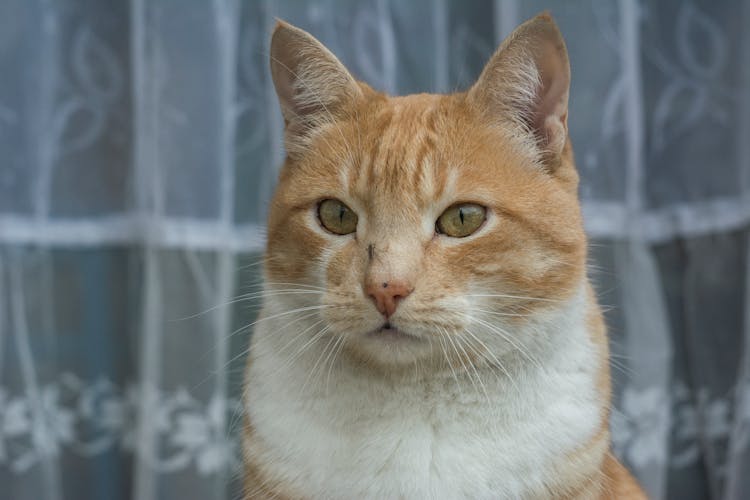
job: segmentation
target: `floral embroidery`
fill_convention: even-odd
[[[632,388],[626,388],[623,394],[621,411],[613,412],[611,423],[615,450],[629,462],[641,466],[651,463],[664,463],[666,459],[666,448],[665,443],[669,427],[669,408],[667,396],[655,387],[650,387],[640,391]]]
[[[183,387],[171,393],[148,390],[143,398],[141,388],[134,385],[128,386],[123,390],[104,377],[88,383],[69,373],[64,373],[59,381],[43,386],[37,394],[11,395],[0,387],[0,467],[6,466],[18,474],[26,471],[45,458],[59,455],[62,450],[84,457],[92,457],[116,448],[132,453],[136,449],[137,421],[138,410],[144,405],[152,411],[150,419],[161,446],[151,462],[156,469],[167,472],[185,468],[193,462],[200,474],[208,475],[238,463],[238,438],[231,436],[228,431],[236,430],[238,421],[241,417],[241,406],[237,400],[214,396],[205,404],[196,399]]]
[[[615,453],[637,469],[654,465],[666,465],[678,469],[693,465],[700,459],[702,452],[700,439],[704,439],[711,443],[726,442],[733,431],[734,419],[745,431],[737,438],[747,440],[750,429],[750,384],[738,392],[734,416],[732,410],[732,397],[710,399],[706,389],[700,389],[693,394],[683,382],[676,382],[673,387],[670,396],[653,387],[640,390],[630,386],[624,389],[620,409],[613,411],[611,419],[612,440]],[[743,449],[747,443],[736,443]],[[700,403],[698,408],[695,401]]]

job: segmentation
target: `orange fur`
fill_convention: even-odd
[[[567,54],[554,22],[543,14],[523,26],[502,45],[472,90],[450,95],[416,95],[389,97],[353,80],[336,59],[302,31],[280,22],[274,33],[272,72],[279,90],[287,128],[287,156],[271,206],[268,228],[266,279],[272,283],[294,283],[325,288],[320,317],[341,340],[341,357],[371,377],[421,377],[462,366],[492,367],[488,354],[506,359],[507,352],[486,353],[487,346],[451,353],[374,352],[372,345],[346,332],[357,329],[374,308],[363,290],[367,281],[403,280],[412,290],[398,319],[424,337],[435,327],[459,338],[465,324],[442,304],[469,291],[497,297],[482,299],[484,307],[511,317],[510,323],[522,325],[532,316],[573,297],[579,284],[586,279],[586,242],[577,195],[578,178],[567,133],[567,90],[553,79],[567,71]],[[554,498],[646,498],[634,480],[609,452],[610,380],[606,331],[593,291],[587,287],[587,329],[597,353],[601,422],[597,433],[551,465],[555,473],[538,496]],[[248,417],[245,436],[246,452],[246,498],[297,498],[305,496],[265,469],[258,458],[264,445]],[[428,224],[456,202],[477,202],[488,209],[487,227],[460,241],[436,234]],[[332,236],[316,223],[315,208],[322,199],[340,199],[359,215],[359,225],[354,235]],[[533,92],[550,87],[549,105],[540,105]],[[523,64],[529,57],[538,62],[538,75]]]

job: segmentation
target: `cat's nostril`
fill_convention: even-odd
[[[378,283],[374,282],[367,285],[365,289],[366,294],[373,300],[378,311],[387,318],[393,314],[398,306],[399,302],[405,298],[412,292],[412,288],[410,284],[404,281],[396,280]]]

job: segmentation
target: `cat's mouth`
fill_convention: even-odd
[[[419,337],[415,336],[397,328],[389,322],[385,322],[381,327],[366,334],[367,337],[381,339],[388,341],[422,341]]]

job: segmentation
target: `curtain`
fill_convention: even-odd
[[[269,32],[276,16],[301,26],[321,39],[358,77],[389,93],[447,92],[469,86],[501,39],[523,20],[549,7],[567,39],[573,75],[569,122],[579,168],[586,227],[591,239],[591,275],[608,313],[615,393],[612,423],[614,452],[631,468],[654,499],[750,499],[750,318],[748,222],[750,211],[750,1],[666,0],[478,0],[270,1],[204,0],[0,0],[0,500],[238,498],[241,492],[239,442],[242,373],[251,323],[256,313],[266,208],[283,155],[282,122],[267,68]]]

